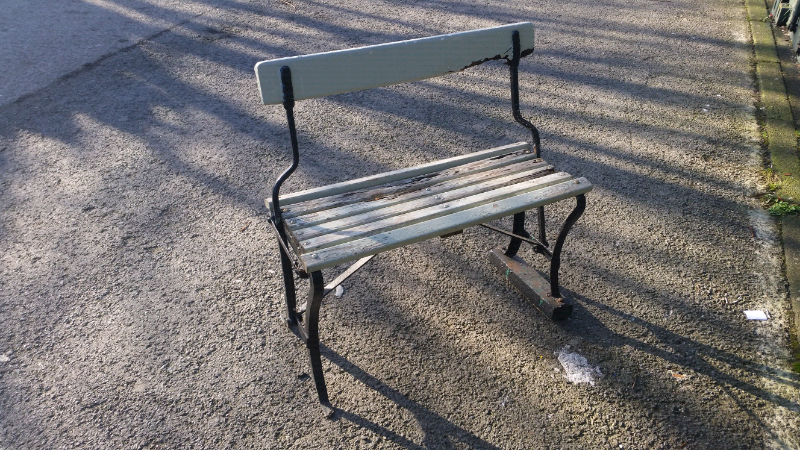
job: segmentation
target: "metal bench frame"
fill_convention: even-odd
[[[330,406],[321,360],[319,340],[319,312],[323,297],[368,261],[374,255],[368,255],[360,259],[328,285],[324,284],[321,270],[308,271],[306,266],[298,255],[296,246],[287,234],[291,232],[284,219],[280,193],[281,187],[299,165],[299,149],[294,115],[295,91],[293,84],[292,71],[288,65],[280,66],[280,77],[282,101],[286,114],[292,149],[292,165],[279,176],[273,187],[271,199],[266,200],[271,212],[269,223],[276,235],[280,254],[285,293],[286,321],[289,327],[306,345],[319,400],[322,404]],[[558,235],[554,247],[549,245],[545,231],[545,219],[544,206],[537,207],[538,232],[536,239],[525,230],[525,211],[514,213],[512,231],[506,231],[484,223],[480,225],[510,237],[510,242],[506,250],[495,249],[490,252],[490,259],[500,272],[540,309],[554,319],[564,319],[572,312],[572,306],[563,300],[559,288],[558,277],[562,247],[567,234],[585,210],[585,194],[579,193],[576,197],[576,205],[565,221]],[[507,59],[510,74],[511,107],[514,120],[530,131],[532,148],[536,158],[540,157],[540,139],[538,129],[521,115],[519,104],[518,66],[521,58],[532,52],[532,48],[523,52],[521,48],[519,31],[513,30],[510,37],[512,46],[510,59],[500,55],[470,64],[476,65],[490,59]],[[545,256],[550,261],[549,282],[515,256],[523,242],[533,245],[535,251]],[[298,307],[294,275],[310,280],[310,288],[305,305]],[[256,66],[260,86],[264,83]]]

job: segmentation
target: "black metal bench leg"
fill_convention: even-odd
[[[538,207],[537,212],[539,243],[535,245],[535,251],[543,254],[550,255],[547,248],[548,244],[546,238],[545,230],[544,207]],[[512,234],[526,238],[531,239],[531,235],[525,229],[525,211],[514,214]],[[513,236],[509,245],[504,254],[509,257],[514,257],[517,253],[523,241]]]
[[[279,249],[284,282],[285,300],[287,315],[286,317],[287,325],[292,329],[296,327],[298,323],[298,314],[296,308],[296,291],[294,279],[294,275],[292,262],[289,256],[285,252],[282,246],[279,245]]]
[[[549,244],[546,238],[545,221],[545,210],[544,206],[537,207],[537,213],[538,231],[540,246],[537,246],[537,252],[542,253],[546,253],[545,249],[549,246]]]
[[[322,274],[319,270],[310,274],[310,288],[304,323],[305,342],[308,350],[312,373],[320,403],[326,405],[330,405],[322,367],[319,339],[319,333],[318,329],[319,319],[319,313],[324,291],[324,284]]]
[[[586,203],[584,194],[581,194],[575,197],[577,204],[566,220],[562,227],[555,244],[551,258],[550,277],[551,296],[554,298],[561,298],[559,287],[558,274],[560,266],[560,257],[563,244],[566,236],[572,227],[584,212]]]
[[[518,236],[529,237],[529,235],[525,229],[525,211],[517,213],[513,216],[513,220],[512,233]],[[516,255],[521,245],[522,240],[513,236],[505,252],[505,256],[512,257]]]

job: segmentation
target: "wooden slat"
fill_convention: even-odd
[[[513,185],[425,207],[423,203],[418,209],[394,216],[373,221],[346,229],[329,229],[328,233],[318,237],[309,239],[298,239],[299,248],[302,253],[312,252],[328,247],[363,238],[372,235],[430,220],[439,217],[453,217],[460,211],[493,203],[512,196],[529,193],[572,178],[568,173],[560,172]],[[427,203],[435,203],[434,199],[422,199]]]
[[[425,178],[421,180],[414,178],[410,179],[405,183],[394,187],[400,192],[387,195],[383,186],[364,191],[360,196],[361,201],[322,210],[313,213],[287,219],[287,223],[296,234],[305,228],[325,222],[329,222],[405,203],[424,197],[429,197],[474,185],[481,184],[488,187],[507,182],[524,177],[532,171],[538,173],[549,170],[553,171],[553,167],[540,160],[535,161],[530,160],[478,173],[468,173],[464,176],[454,176],[438,182],[437,177]],[[508,181],[496,181],[501,178]]]
[[[519,150],[530,149],[530,144],[526,142],[516,143],[436,161],[409,168],[396,170],[365,177],[280,196],[281,207],[306,201],[371,187],[407,178],[433,173],[463,164],[499,156]],[[271,199],[266,199],[267,205],[272,211]]]
[[[456,71],[493,59],[511,58],[511,32],[519,30],[522,56],[532,53],[534,45],[534,32],[532,23],[518,23],[502,26],[357,48],[284,58],[259,62],[255,69],[263,104],[279,104],[283,99],[279,69],[284,66],[290,66],[295,100],[320,97],[429,78]]]
[[[284,218],[289,219],[296,217],[308,222],[314,222],[316,213],[349,206],[350,205],[376,201],[376,199],[386,200],[400,198],[415,190],[435,186],[456,178],[468,180],[474,177],[478,177],[485,172],[526,162],[531,163],[538,163],[542,160],[537,158],[527,148],[510,153],[460,165],[443,170],[437,171],[353,191],[322,198],[294,204],[287,207],[282,206]]]
[[[552,166],[542,166],[500,177],[493,177],[481,183],[472,183],[465,186],[449,186],[450,182],[444,184],[437,189],[424,190],[412,200],[387,205],[381,208],[370,209],[359,214],[331,214],[330,220],[311,226],[299,228],[289,222],[294,237],[299,241],[305,241],[329,233],[334,230],[340,233],[347,233],[354,227],[411,212],[417,214],[424,208],[446,203],[463,198],[496,190],[512,185],[519,186],[522,182],[555,173]]]
[[[366,237],[303,255],[301,258],[309,271],[319,270],[369,255],[411,244],[523,211],[552,203],[589,192],[593,186],[584,178],[573,179],[529,193],[525,193],[441,217]]]

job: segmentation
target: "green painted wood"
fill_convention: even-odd
[[[312,252],[324,248],[394,229],[404,227],[439,217],[454,217],[453,225],[458,226],[457,212],[495,202],[513,196],[531,192],[572,178],[569,174],[562,172],[549,174],[535,179],[496,189],[446,201],[440,201],[436,198],[423,199],[420,203],[418,209],[413,209],[405,213],[366,222],[360,225],[343,229],[330,228],[326,234],[315,238],[305,239],[298,239],[300,249],[302,253]]]
[[[283,217],[288,219],[297,218],[309,224],[318,223],[319,215],[327,214],[327,210],[346,208],[355,204],[364,210],[374,209],[371,203],[377,201],[378,205],[383,202],[388,202],[413,194],[408,192],[412,183],[414,188],[427,188],[436,189],[437,185],[452,179],[458,178],[466,182],[476,178],[480,179],[481,174],[500,168],[504,168],[527,161],[538,160],[528,148],[514,152],[456,166],[443,170],[417,175],[413,177],[397,180],[379,185],[294,204],[283,208]]]
[[[516,143],[436,161],[409,168],[401,169],[352,180],[320,187],[286,195],[280,197],[280,204],[284,207],[297,203],[330,196],[346,192],[350,192],[416,176],[429,174],[451,168],[459,165],[503,155],[519,150],[530,150],[530,144],[526,142]],[[271,199],[267,199],[266,204],[272,210]]]
[[[511,57],[511,32],[519,30],[523,56],[532,53],[534,45],[534,31],[532,23],[517,23],[502,26],[390,43],[336,51],[291,57],[259,62],[254,66],[263,104],[280,104],[283,100],[279,69],[284,66],[290,67],[295,100],[314,98],[425,79],[460,70],[490,60]]]
[[[412,200],[405,201],[366,211],[359,214],[341,216],[339,210],[329,216],[329,220],[312,226],[296,229],[294,223],[289,225],[295,238],[299,241],[305,241],[328,234],[333,230],[337,233],[351,233],[356,226],[365,226],[373,222],[382,221],[390,221],[393,217],[409,213],[413,213],[419,216],[426,208],[455,201],[463,198],[511,187],[518,188],[523,182],[536,178],[554,174],[553,166],[545,165],[499,177],[492,177],[483,182],[460,186],[449,182],[441,184],[437,190],[424,189],[421,196]]]
[[[310,272],[330,267],[367,256],[461,230],[465,228],[552,203],[589,192],[592,188],[591,183],[584,178],[572,179],[531,192],[526,192],[493,202],[486,203],[479,206],[429,220],[415,223],[309,253],[299,256]]]
[[[382,210],[409,203],[415,200],[447,193],[474,185],[491,186],[523,178],[531,171],[553,171],[553,167],[540,160],[530,160],[522,162],[476,173],[458,174],[445,180],[437,180],[436,176],[411,178],[405,183],[393,186],[395,192],[387,195],[383,185],[367,190],[360,191],[357,196],[361,201],[317,211],[313,213],[288,219],[287,223],[296,235],[307,228],[324,223],[328,226],[335,226],[331,222],[368,213],[377,210]],[[495,181],[501,178],[509,181]]]

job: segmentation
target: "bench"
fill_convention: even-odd
[[[573,307],[560,294],[558,280],[561,251],[566,235],[585,209],[585,195],[593,186],[584,178],[577,178],[557,170],[541,158],[539,131],[519,113],[518,65],[521,58],[533,53],[534,33],[532,23],[519,23],[491,28],[371,46],[264,61],[254,67],[263,104],[282,104],[286,113],[293,157],[291,166],[280,175],[266,204],[271,212],[269,222],[277,238],[284,280],[287,324],[306,344],[319,401],[330,406],[321,363],[318,326],[322,298],[378,253],[432,238],[456,234],[468,227],[479,225],[510,236],[510,243],[505,250],[497,248],[488,252],[491,263],[538,308],[554,319],[567,318]],[[510,68],[511,106],[513,118],[531,132],[531,141],[515,143],[402,169],[283,195],[280,187],[299,165],[299,149],[294,114],[295,101],[420,80],[459,71],[491,60],[506,60]],[[544,205],[575,197],[577,204],[567,217],[554,245],[550,247],[545,234]],[[550,260],[549,281],[515,255],[523,242],[531,243],[536,251]],[[294,276],[309,279],[309,295],[304,305],[298,305]],[[354,261],[352,265],[328,285],[323,283],[322,270]],[[525,212],[529,210],[536,210],[538,234],[535,239],[525,229]],[[488,222],[513,215],[512,229],[508,231],[492,226]]]

